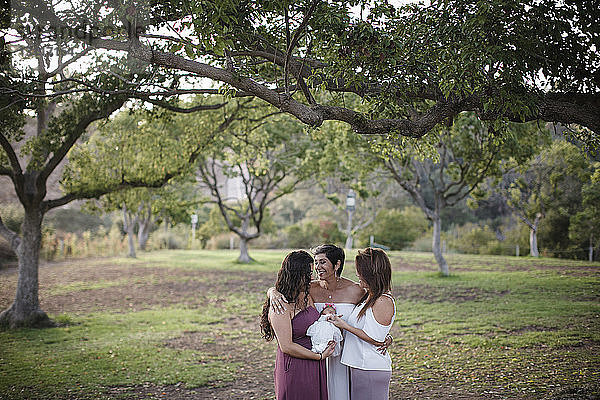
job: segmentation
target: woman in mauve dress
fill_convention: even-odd
[[[343,320],[347,319],[366,292],[358,283],[341,276],[344,267],[345,255],[343,248],[330,244],[322,244],[311,250],[315,258],[315,270],[317,280],[312,281],[309,289],[310,297],[314,300],[317,311],[321,312],[324,307],[325,303],[334,303],[337,313]],[[327,383],[329,400],[350,400],[350,381],[349,368],[341,362],[341,355],[329,357],[326,362],[327,370]],[[286,296],[271,288],[268,292],[271,303],[272,312],[283,313],[288,311]],[[393,339],[389,335],[377,349],[384,355]]]
[[[275,390],[277,400],[328,400],[325,359],[332,354],[335,347],[334,341],[321,353],[311,352],[311,340],[306,334],[307,328],[321,317],[309,294],[313,261],[312,256],[305,251],[293,251],[286,256],[278,273],[275,289],[291,301],[285,313],[277,314],[271,310],[269,297],[264,303],[261,320],[261,329],[263,336],[266,340],[277,339],[278,345],[274,372]]]

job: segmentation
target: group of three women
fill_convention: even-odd
[[[343,249],[333,245],[323,245],[313,249],[314,258],[306,251],[293,251],[286,256],[278,273],[275,288],[270,288],[262,312],[261,329],[266,340],[276,338],[278,343],[275,370],[275,390],[277,399],[336,400],[388,399],[391,374],[391,360],[386,350],[391,341],[389,334],[395,315],[395,304],[391,292],[391,264],[384,250],[372,248],[359,250],[355,260],[358,283],[341,276],[344,265],[345,257]],[[336,343],[332,342],[322,353],[311,352],[311,338],[305,334],[309,326],[319,319],[320,313],[326,305],[333,304],[337,314],[328,317],[333,324],[345,332],[342,353],[336,357],[332,355]],[[313,264],[318,279],[311,280]]]

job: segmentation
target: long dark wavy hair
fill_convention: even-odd
[[[303,250],[290,252],[284,259],[281,267],[278,273],[275,289],[282,294],[290,303],[294,303],[294,308],[305,309],[308,304],[308,298],[311,279],[312,267],[314,261],[311,255],[307,252]],[[261,327],[262,336],[268,341],[273,339],[275,335],[268,317],[270,302],[269,296],[267,296],[262,310],[260,327]],[[301,293],[304,293],[304,299],[303,304],[297,304]]]
[[[368,248],[358,251],[355,260],[357,273],[360,279],[364,281],[368,287],[368,291],[359,302],[367,301],[365,305],[358,314],[359,319],[366,313],[367,309],[373,306],[378,298],[384,293],[391,291],[391,263],[386,253],[382,249],[374,248]]]

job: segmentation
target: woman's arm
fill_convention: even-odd
[[[352,333],[356,336],[360,338],[360,339],[369,343],[377,346],[381,346],[385,344],[385,342],[381,342],[374,339],[369,336],[361,329],[352,326],[338,316],[332,316],[334,315],[328,317],[328,320],[332,322],[336,326],[341,329],[347,330],[347,331]]]
[[[387,297],[381,296],[375,303],[372,308],[374,317],[377,322],[382,325],[390,325],[394,312],[393,302]],[[345,329],[361,339],[369,343],[377,346],[381,348],[386,344],[387,338],[383,341],[377,341],[369,336],[361,329],[352,326],[337,316],[329,316],[328,319],[341,329]],[[385,346],[386,350],[387,346]]]
[[[283,352],[293,357],[305,359],[318,360],[325,359],[334,352],[335,342],[333,342],[321,353],[316,353],[292,341],[291,313],[287,312],[283,314],[278,314],[270,310],[269,313],[269,318],[280,348]]]

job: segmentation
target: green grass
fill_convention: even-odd
[[[473,393],[476,398],[487,398],[486,393],[500,393],[502,398],[546,398],[582,389],[587,397],[599,396],[600,364],[600,264],[550,259],[448,255],[452,276],[445,278],[438,276],[431,254],[391,252],[394,290],[397,295],[397,316],[392,332],[396,338],[390,350],[394,367],[391,397],[420,398],[415,393],[435,394],[445,387],[451,392]],[[80,314],[67,311],[51,316],[64,326],[53,329],[0,331],[0,398],[15,399],[32,398],[96,398],[105,396],[109,388],[150,384],[158,386],[180,385],[186,389],[225,386],[247,367],[242,355],[260,353],[271,357],[262,369],[254,373],[272,389],[271,372],[275,349],[260,339],[257,323],[266,287],[273,281],[285,251],[251,251],[256,261],[248,266],[235,263],[237,253],[228,251],[165,251],[141,254],[138,259],[118,258],[83,260],[63,265],[64,273],[73,275],[69,282],[48,287],[41,284],[49,301],[70,294],[85,298],[86,293],[126,287],[133,283],[155,289],[160,280],[151,274],[133,277],[133,282],[117,277],[89,282],[78,275],[77,265],[117,265],[141,268],[166,268],[171,283],[184,281],[175,271],[194,272],[193,279],[209,285],[211,295],[199,308],[179,303],[168,307],[153,305],[143,311],[129,312],[110,310]],[[183,337],[191,332],[201,338],[201,347],[183,348],[169,345],[170,341]],[[259,276],[265,284],[249,291],[244,280]],[[349,261],[343,273],[353,279],[354,269]],[[245,322],[232,326],[231,317]],[[206,295],[192,292],[188,297]]]

